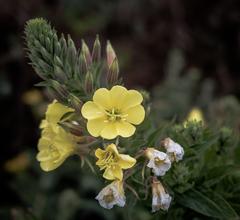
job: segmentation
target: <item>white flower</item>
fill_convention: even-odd
[[[166,172],[170,169],[171,165],[171,162],[167,154],[154,149],[155,148],[147,148],[146,153],[146,155],[149,159],[149,163],[148,161],[147,167],[148,167],[153,169],[153,173],[157,176],[164,176]]]
[[[152,187],[152,212],[155,212],[161,209],[167,211],[169,207],[172,199],[172,197],[167,193],[166,192],[160,181],[156,180],[153,180]]]
[[[96,198],[101,206],[107,209],[109,209],[113,208],[114,205],[119,205],[117,206],[123,207],[125,204],[126,199],[124,193],[123,185],[122,181],[115,181],[113,182],[102,189],[99,193]]]
[[[169,138],[165,138],[167,139],[163,140],[162,144],[165,148],[169,157],[173,163],[173,161],[179,162],[178,161],[183,159],[184,154],[184,150],[182,146],[175,142],[171,139]]]

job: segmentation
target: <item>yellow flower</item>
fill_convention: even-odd
[[[65,160],[68,157],[74,153],[76,148],[76,143],[74,140],[73,136],[64,131],[60,126],[57,133],[55,133],[49,126],[47,129],[43,130],[42,136],[39,141],[38,146],[39,153],[37,155],[37,159],[40,163],[41,168],[45,171],[50,171],[55,169],[61,165]]]
[[[187,123],[188,122],[193,121],[198,122],[202,121],[204,124],[204,119],[202,111],[198,108],[193,108],[189,114],[185,122],[184,123],[185,127]]]
[[[115,179],[122,180],[123,176],[123,172],[122,169],[128,169],[134,166],[136,162],[136,159],[124,154],[119,154],[119,153],[115,144],[109,144],[105,150],[103,150],[99,148],[95,151],[95,155],[98,159],[99,160],[95,163],[100,167],[100,170],[105,170],[103,177],[109,180],[113,180]]]
[[[74,136],[68,133],[61,127],[58,124],[59,121],[64,114],[73,110],[55,101],[49,105],[46,114],[46,119],[41,122],[40,128],[42,128],[42,135],[39,141],[38,146],[39,153],[37,155],[37,159],[40,163],[41,168],[45,171],[50,171],[55,169],[61,165],[65,160],[69,156],[75,152],[76,148],[76,141]]]
[[[95,137],[101,136],[102,138],[109,139],[114,139],[119,135],[123,137],[129,137],[133,135],[136,129],[134,125],[138,125],[144,120],[145,114],[145,110],[141,104],[143,100],[142,95],[138,91],[134,90],[128,90],[121,86],[113,86],[110,91],[105,88],[101,88],[96,91],[93,97],[93,101],[89,101],[84,104],[81,111],[84,118],[88,120],[87,124],[87,128],[90,134]]]

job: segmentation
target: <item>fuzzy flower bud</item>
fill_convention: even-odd
[[[84,52],[81,52],[79,58],[79,64],[80,74],[86,74],[87,72],[87,70],[88,68],[86,59],[83,53]]]
[[[88,47],[84,40],[82,40],[82,52],[86,60],[88,68],[92,63],[92,58]]]
[[[85,89],[86,93],[92,93],[94,89],[93,86],[93,77],[91,73],[89,72],[87,72],[85,79]]]
[[[77,112],[81,112],[81,108],[83,104],[83,102],[77,97],[72,94],[70,94],[69,97],[69,101],[71,105]]]
[[[116,54],[110,42],[111,41],[107,41],[107,46],[106,50],[107,54],[107,62],[109,69],[115,59],[116,58]]]
[[[96,39],[94,43],[92,54],[92,61],[95,62],[99,62],[101,58],[101,45],[99,40],[99,36],[97,34]]]
[[[118,79],[119,71],[119,67],[117,58],[115,58],[112,63],[109,69],[107,76],[107,81],[109,85],[113,85],[117,83]]]

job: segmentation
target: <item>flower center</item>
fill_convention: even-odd
[[[106,110],[107,117],[107,121],[111,121],[110,122],[122,120],[125,121],[126,119],[124,118],[128,116],[125,114],[126,115],[121,114],[121,113],[118,109],[114,109],[114,108],[110,110]]]
[[[155,157],[154,160],[154,164],[159,167],[160,166],[163,164],[164,164],[164,160],[159,159],[161,158]]]
[[[103,196],[103,200],[107,203],[111,203],[114,199],[114,197],[112,189],[109,189],[107,194]]]
[[[113,152],[106,152],[106,153],[103,158],[102,163],[102,165],[101,170],[109,167],[114,166],[114,165],[116,162],[116,158]]]

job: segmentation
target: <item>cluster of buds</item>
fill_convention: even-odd
[[[166,191],[161,183],[157,178],[157,175],[161,177],[165,175],[168,170],[170,169],[173,162],[177,162],[183,159],[184,152],[183,148],[180,145],[169,138],[165,138],[161,143],[161,145],[165,148],[165,152],[160,151],[155,149],[156,148],[148,148],[145,150],[145,154],[149,161],[147,165],[147,167],[151,168],[155,176],[153,177],[152,184],[152,196],[153,194],[152,203],[152,211],[155,212],[159,210],[159,209],[166,210],[169,208],[171,201],[171,197]]]

